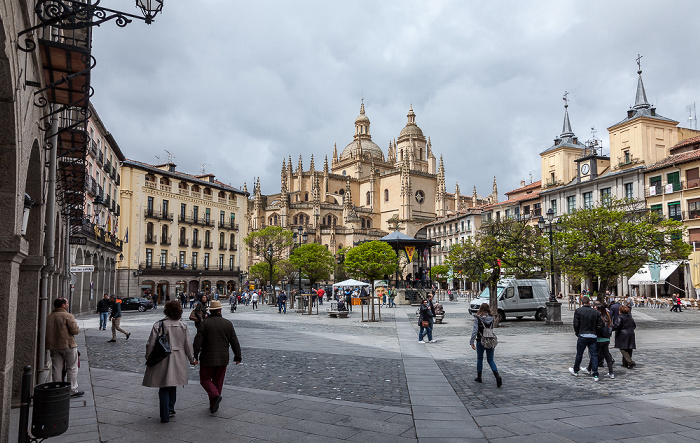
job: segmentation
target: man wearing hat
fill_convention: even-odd
[[[202,321],[194,340],[194,356],[200,365],[200,383],[207,393],[209,397],[211,413],[215,413],[218,409],[222,398],[221,394],[226,370],[230,357],[228,348],[230,346],[234,353],[234,360],[237,365],[241,362],[241,350],[232,322],[222,317],[222,306],[218,299],[210,302],[209,310],[211,315]]]

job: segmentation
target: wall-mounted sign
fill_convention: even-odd
[[[70,272],[72,273],[93,272],[94,272],[94,265],[83,265],[79,266],[71,266],[70,268]]]
[[[86,245],[87,243],[87,238],[85,237],[77,237],[71,236],[69,242],[69,244],[80,245]]]

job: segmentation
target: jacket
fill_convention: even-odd
[[[614,323],[613,330],[616,331],[614,347],[620,349],[636,349],[635,334],[636,323],[630,314],[620,314],[616,322]]]
[[[45,343],[46,349],[53,350],[62,350],[72,348],[76,348],[77,346],[74,336],[79,334],[79,327],[73,315],[69,313],[63,308],[56,308],[46,317],[46,330]]]
[[[619,309],[621,305],[619,302],[615,301],[614,303],[609,306],[609,311],[614,325],[616,321],[620,314]]]
[[[110,304],[109,299],[105,300],[104,298],[98,302],[97,305],[97,311],[98,313],[109,312]]]
[[[470,345],[473,345],[476,340],[480,342],[483,334],[483,330],[484,326],[489,328],[493,328],[494,317],[488,314],[483,317],[474,316],[474,322],[471,336],[470,341]]]
[[[229,362],[229,345],[234,353],[234,361],[241,362],[241,349],[232,323],[218,314],[212,314],[201,322],[200,326],[194,340],[194,352],[195,358],[199,360],[201,366],[226,366]]]
[[[419,325],[420,327],[420,322],[424,321],[428,321],[432,324],[432,317],[434,316],[433,312],[428,305],[421,305],[420,310],[419,321]]]
[[[118,318],[122,316],[121,307],[121,303],[115,302],[111,304],[112,310],[109,317],[110,319],[114,318]]]
[[[154,366],[146,366],[146,370],[141,385],[149,387],[162,387],[183,386],[188,384],[189,364],[195,361],[192,345],[186,324],[179,320],[165,318],[163,322],[164,330],[167,336],[172,351],[170,355]],[[146,359],[150,356],[155,346],[158,337],[159,321],[153,325],[146,347]]]
[[[574,314],[573,326],[577,337],[583,334],[591,334],[595,336],[600,336],[600,334],[603,324],[602,318],[600,312],[588,305],[584,305],[576,310]]]

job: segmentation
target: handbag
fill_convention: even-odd
[[[484,321],[478,320],[483,325],[481,342],[482,346],[486,349],[492,349],[496,347],[498,343],[498,340],[493,329],[493,324],[489,328],[482,322]]]
[[[189,320],[197,322],[199,319],[196,314],[196,309],[192,309],[192,310],[189,316]]]
[[[422,320],[421,322],[421,326],[426,328],[430,326],[430,322],[426,320]]]
[[[147,366],[152,367],[159,363],[171,354],[171,349],[168,338],[164,331],[163,320],[159,322],[158,336],[153,350],[147,359],[146,364]]]
[[[609,327],[607,324],[604,324],[601,330],[601,337],[604,338],[611,338],[613,330],[612,324],[611,323]]]

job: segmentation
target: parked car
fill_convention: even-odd
[[[144,298],[136,297],[130,297],[122,299],[121,307],[122,311],[129,310],[137,310],[143,312],[149,309],[153,309],[153,302]]]
[[[549,293],[547,281],[542,279],[501,279],[497,285],[498,309],[499,321],[505,321],[506,317],[515,317],[520,320],[525,316],[534,316],[537,321],[543,321],[546,317],[546,303],[549,298]],[[481,303],[489,303],[489,290],[487,287],[477,298],[472,300],[469,310],[469,313],[473,315],[477,312]]]

